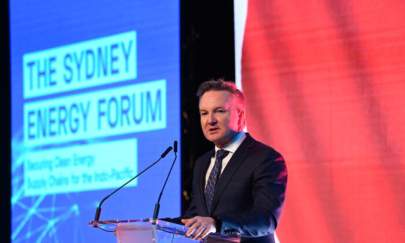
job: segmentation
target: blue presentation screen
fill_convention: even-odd
[[[180,138],[180,59],[179,2],[161,0],[139,1],[130,0],[100,1],[60,1],[38,0],[30,1],[17,0],[10,3],[12,105],[12,242],[115,242],[114,235],[89,226],[89,222],[94,218],[95,209],[102,198],[156,160],[167,147]],[[166,175],[175,156],[171,152],[166,158],[104,203],[100,219],[140,219],[152,217],[153,209]],[[161,201],[160,217],[174,217],[180,215],[181,186],[179,157]]]

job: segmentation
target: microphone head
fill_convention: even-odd
[[[177,154],[178,149],[177,145],[178,147],[178,143],[176,139],[174,142],[173,149],[175,154],[176,152]]]
[[[161,158],[163,158],[174,148],[171,146],[169,147],[161,154]]]

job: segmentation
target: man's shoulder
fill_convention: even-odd
[[[260,155],[264,156],[269,157],[267,156],[275,158],[282,157],[281,153],[271,146],[264,143],[255,139],[251,136],[249,135],[246,140],[249,144],[248,145],[250,151],[249,152],[254,154],[257,155],[255,156]]]
[[[260,172],[265,170],[262,168],[266,168],[273,172],[271,173],[279,175],[279,178],[286,178],[287,172],[287,167],[283,156],[276,150],[272,147],[256,140],[253,141],[250,151],[249,160],[251,166],[257,166],[254,168],[259,168]]]

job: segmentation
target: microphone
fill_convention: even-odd
[[[173,161],[169,171],[167,175],[161,190],[157,201],[155,205],[154,210],[152,221],[153,224],[156,224],[156,221],[158,217],[160,208],[160,201],[164,190],[171,173],[176,161],[177,157],[177,140],[175,140],[173,146],[174,149],[173,150],[175,154],[175,157]]]
[[[161,155],[161,158],[159,159],[165,158],[163,157],[167,157],[165,156],[173,149],[170,145]]]
[[[151,164],[143,170],[116,189],[103,198],[102,199],[99,204],[96,210],[95,217],[91,224],[93,224],[94,227],[97,227],[97,222],[99,221],[101,213],[101,207],[105,201],[120,190],[135,179],[141,175],[152,167],[156,164],[162,159],[173,149],[172,146],[170,146],[161,154],[160,158]]]
[[[177,151],[177,148],[178,144],[177,140],[174,141],[173,150],[176,155]]]

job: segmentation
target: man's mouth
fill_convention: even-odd
[[[212,127],[214,128],[210,128],[208,129],[209,133],[214,133],[220,129],[217,127]]]

